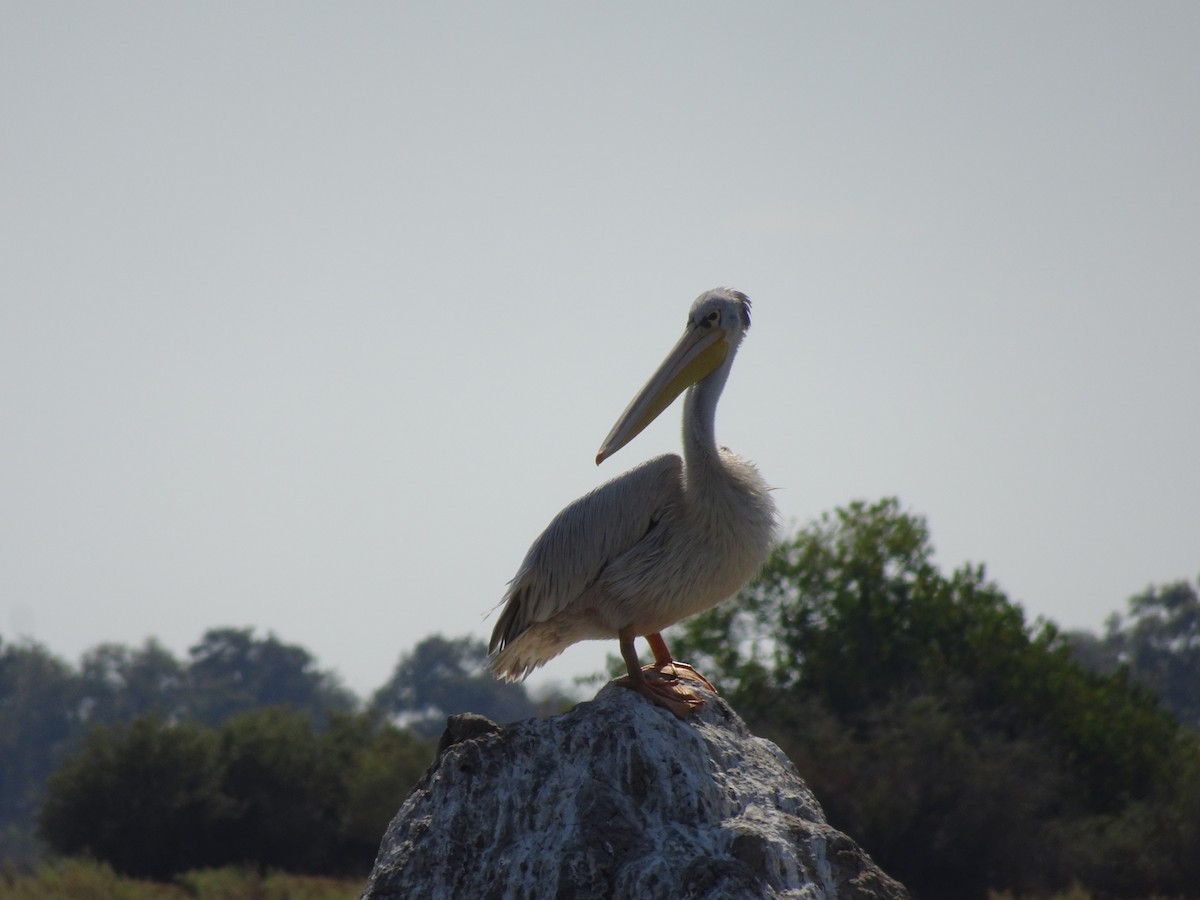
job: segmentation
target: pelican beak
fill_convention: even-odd
[[[597,465],[628,443],[645,428],[685,390],[716,370],[725,360],[729,347],[724,331],[718,328],[705,328],[690,326],[656,371],[623,412],[604,441],[596,457]]]

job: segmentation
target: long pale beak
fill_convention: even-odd
[[[724,332],[717,328],[707,329],[689,327],[658,369],[625,409],[604,441],[596,457],[597,465],[632,440],[672,403],[679,394],[717,369],[725,360],[729,348]]]

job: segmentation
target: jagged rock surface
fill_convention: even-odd
[[[551,719],[526,721],[502,728],[477,715],[452,717],[437,758],[388,826],[363,900],[394,898],[580,898],[707,898],[803,898],[807,900],[907,898],[906,889],[883,873],[851,839],[827,824],[818,802],[776,745],[753,736],[729,706],[717,696],[685,723],[626,689],[610,684],[593,700]]]

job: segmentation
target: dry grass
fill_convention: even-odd
[[[105,864],[87,860],[70,859],[40,866],[34,874],[0,872],[0,900],[355,900],[361,891],[364,882],[359,879],[338,879],[277,873],[263,874],[250,870],[231,868],[204,870],[186,873],[166,884],[121,877]]]

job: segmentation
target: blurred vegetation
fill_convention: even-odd
[[[1196,587],[1184,580],[1149,588],[1129,599],[1127,614],[1114,613],[1107,621],[1105,633],[1099,637],[1088,632],[1071,632],[1065,635],[1076,656],[1090,668],[1103,673],[1126,671],[1131,679],[1151,691],[1180,722],[1200,732],[1200,595]]]
[[[1032,622],[976,564],[942,573],[924,520],[889,500],[838,509],[787,538],[757,580],[732,601],[673,628],[669,644],[714,681],[755,732],[780,744],[815,791],[833,824],[854,837],[919,899],[1200,897],[1200,602],[1196,588],[1186,582],[1149,587],[1109,620],[1104,634],[1060,633],[1050,622]],[[76,669],[33,642],[0,642],[0,860],[7,860],[0,897],[352,897],[361,884],[315,877],[366,874],[386,825],[427,764],[447,715],[471,710],[501,722],[559,712],[573,701],[562,693],[534,700],[522,688],[491,679],[480,640],[432,635],[401,656],[390,678],[363,703],[302,648],[243,628],[209,630],[181,661],[153,640],[136,649],[107,643],[86,653]],[[312,875],[287,879],[275,870]]]
[[[336,716],[319,732],[305,713],[269,708],[235,716],[216,728],[193,723],[169,723],[155,716],[138,717],[129,726],[96,728],[89,733],[82,748],[51,776],[40,816],[40,834],[58,854],[92,856],[110,863],[121,874],[162,880],[189,869],[244,865],[308,874],[360,874],[369,871],[385,827],[433,757],[433,745],[391,725],[374,726],[364,714]]]
[[[192,866],[247,862],[306,872],[367,872],[388,821],[433,755],[433,742],[449,714],[473,711],[503,723],[547,710],[558,712],[570,702],[557,694],[536,704],[519,685],[500,685],[484,670],[482,642],[430,636],[399,658],[395,672],[367,709],[303,648],[245,629],[223,628],[208,631],[181,662],[153,639],[138,649],[107,643],[85,653],[77,670],[32,642],[0,643],[0,860],[27,872],[51,850],[60,853],[90,852],[112,863],[120,872],[164,876]],[[240,842],[238,853],[199,840],[200,828],[212,830],[219,819],[225,843]],[[138,806],[118,798],[139,797]],[[423,677],[426,663],[437,674]]]
[[[487,667],[487,650],[484,641],[469,637],[450,639],[435,634],[423,640],[408,654],[402,656],[388,681],[373,694],[368,709],[374,717],[402,722],[416,734],[433,740],[440,736],[448,715],[465,712],[475,712],[501,724],[538,716],[552,715],[569,709],[576,699],[560,692],[552,692],[534,701],[523,685],[500,681],[492,677]]]
[[[165,883],[134,879],[118,875],[107,864],[85,859],[69,859],[54,863],[43,863],[30,873],[0,870],[0,900],[147,900],[354,900],[362,890],[361,879],[342,879],[274,873],[264,874],[252,869],[230,868],[187,872]]]

